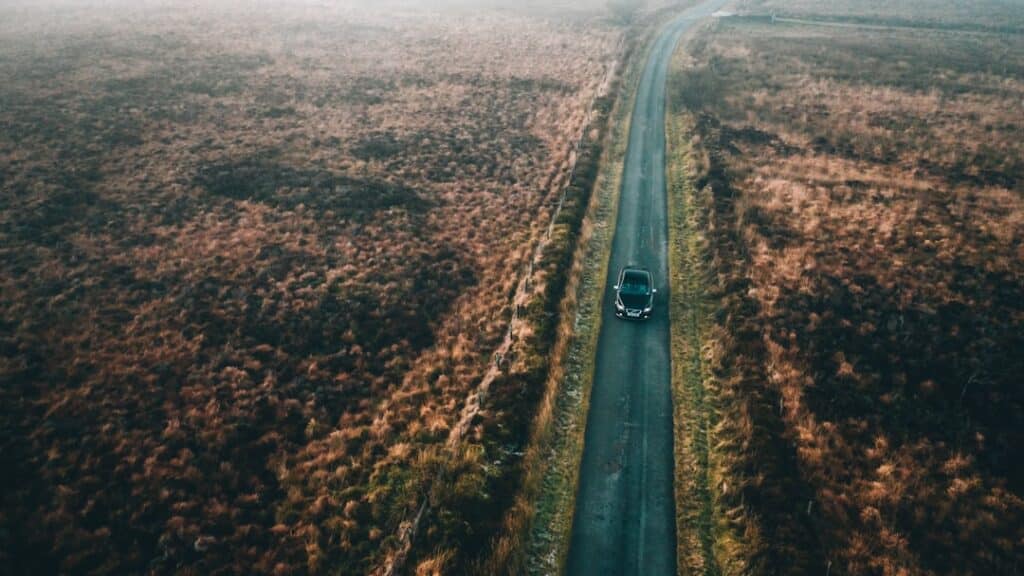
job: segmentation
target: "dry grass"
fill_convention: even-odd
[[[748,540],[750,565],[759,573],[856,574],[1009,574],[1024,561],[1024,477],[1014,460],[1024,423],[1024,403],[1019,384],[1023,327],[1024,151],[1021,147],[1024,47],[1021,36],[818,28],[741,20],[724,21],[689,46],[694,57],[682,68],[675,99],[685,104],[695,122],[710,215],[709,231],[723,308],[717,317],[723,338],[714,354],[723,412],[719,432],[730,484],[721,502]]]
[[[103,12],[69,5],[52,14],[22,4],[3,8],[24,24],[0,27],[0,120],[0,275],[2,464],[11,472],[4,481],[0,560],[18,572],[155,572],[363,573],[376,566],[423,494],[454,501],[461,533],[442,523],[424,531],[423,546],[458,544],[457,551],[424,556],[421,568],[464,566],[481,554],[517,488],[517,454],[538,394],[500,396],[473,426],[470,445],[433,486],[444,440],[507,325],[509,294],[565,175],[571,141],[580,127],[620,32],[584,4],[557,9],[437,7],[395,1],[378,7],[267,4],[254,14],[240,3],[222,2],[191,12],[160,1]]]
[[[679,574],[721,574],[718,561],[713,552],[713,492],[711,484],[711,448],[714,442],[710,425],[714,418],[713,398],[709,398],[710,379],[704,354],[709,318],[705,288],[708,274],[706,270],[706,243],[701,233],[705,216],[702,212],[690,167],[692,154],[688,144],[691,127],[685,124],[683,115],[675,113],[670,108],[666,121],[666,147],[673,152],[667,162],[667,200],[669,216],[669,243],[671,295],[672,388],[674,405],[675,450],[675,483]],[[675,66],[683,52],[679,50],[673,60]]]

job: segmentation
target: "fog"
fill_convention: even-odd
[[[441,15],[449,17],[462,17],[484,13],[503,13],[555,19],[582,19],[616,17],[646,3],[642,0],[349,0],[334,1],[314,0],[205,0],[186,2],[171,0],[13,0],[0,4],[0,42],[13,40],[49,42],[61,36],[83,34],[92,31],[117,31],[156,27],[193,26],[209,27],[224,24],[236,25],[245,21],[269,20],[281,24],[291,21],[308,21],[313,24],[329,21],[357,21],[370,15],[383,16],[399,20],[420,15]],[[656,5],[665,3],[654,1],[645,4]]]

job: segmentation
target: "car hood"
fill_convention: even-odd
[[[624,306],[631,309],[642,309],[648,306],[650,301],[650,295],[620,294],[620,298]]]

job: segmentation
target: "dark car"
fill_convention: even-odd
[[[615,299],[615,312],[618,317],[638,319],[645,319],[649,317],[653,308],[655,289],[653,285],[653,280],[650,272],[645,269],[634,266],[625,266],[621,270],[614,288],[616,292]]]

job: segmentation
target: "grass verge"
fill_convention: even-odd
[[[694,159],[691,145],[692,119],[669,99],[666,120],[666,175],[669,216],[669,248],[671,293],[670,302],[675,445],[675,475],[678,573],[711,576],[743,573],[747,568],[741,535],[731,525],[719,504],[718,492],[729,487],[715,449],[728,443],[716,443],[716,425],[719,415],[716,403],[716,383],[710,368],[710,356],[715,348],[710,312],[715,304],[709,292],[711,262],[703,232],[708,224],[703,191],[697,190],[692,169]],[[681,42],[670,69],[669,83],[680,81],[672,73],[685,50],[685,44]],[[676,94],[680,88],[675,85],[669,94]]]

